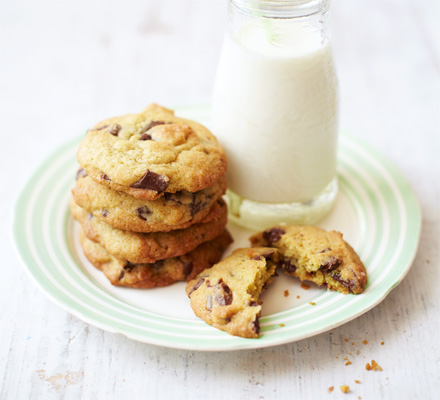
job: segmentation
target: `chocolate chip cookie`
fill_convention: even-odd
[[[112,227],[80,207],[71,199],[70,208],[72,216],[81,223],[83,229],[88,239],[98,243],[106,250],[119,259],[127,260],[131,263],[153,263],[159,260],[180,256],[192,251],[202,243],[212,240],[218,236],[224,231],[227,221],[227,206],[223,200],[218,200],[218,204],[221,209],[219,213],[213,213],[211,219],[205,222],[194,224],[187,228],[168,232],[144,233],[125,231]]]
[[[264,246],[277,248],[282,259],[280,264],[286,273],[297,277],[303,280],[308,280],[345,294],[350,293],[357,294],[362,293],[367,282],[367,275],[365,267],[359,257],[351,246],[343,240],[343,235],[335,231],[328,232],[318,227],[306,226],[277,226],[254,235],[250,239],[252,246]]]
[[[119,260],[106,251],[103,247],[87,238],[82,230],[80,233],[80,241],[86,256],[95,267],[101,270],[113,285],[137,288],[150,288],[167,286],[179,281],[187,281],[194,278],[200,272],[218,262],[221,257],[223,252],[232,241],[230,234],[225,230],[216,238],[210,241],[203,243],[193,250],[185,255],[177,257],[164,259],[151,264],[133,264],[125,260]]]
[[[77,154],[78,162],[92,179],[101,184],[116,190],[125,192],[137,198],[153,200],[167,193],[175,193],[181,191],[196,192],[214,185],[226,171],[227,163],[224,151],[213,134],[205,127],[195,122],[174,116],[174,112],[156,104],[152,104],[141,113],[106,119],[89,130],[81,143]]]
[[[123,192],[116,191],[97,183],[89,177],[84,170],[79,170],[75,187],[72,191],[75,202],[88,212],[112,226],[119,229],[140,232],[152,232],[167,231],[186,228],[192,224],[200,222],[210,213],[223,213],[221,208],[216,201],[222,196],[226,188],[225,177],[221,177],[213,186],[194,193],[184,191],[173,194],[167,194],[155,200],[146,200],[135,198]]]
[[[277,250],[272,248],[254,248],[252,249],[237,249],[228,257],[211,268],[204,271],[187,284],[186,292],[190,299],[191,306],[195,314],[209,324],[232,335],[247,338],[259,338],[259,319],[261,312],[261,305],[258,298],[262,292],[271,281],[276,269],[278,258]]]

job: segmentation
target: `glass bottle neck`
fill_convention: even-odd
[[[330,0],[229,0],[230,6],[236,8],[239,12],[253,16],[259,16],[265,18],[298,18],[310,16],[316,14],[324,14],[328,9],[330,4]]]
[[[264,0],[229,0],[229,16],[228,33],[233,40],[249,50],[256,51],[260,53],[276,55],[291,55],[305,53],[316,50],[326,44],[329,39],[329,0],[296,0],[286,1]]]

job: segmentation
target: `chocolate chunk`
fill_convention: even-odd
[[[151,129],[152,128],[158,125],[167,124],[167,122],[161,121],[151,121],[147,126],[142,129],[142,133],[144,133]]]
[[[140,218],[144,220],[148,220],[148,215],[152,214],[152,211],[149,210],[147,206],[143,206],[137,209],[136,208],[136,212],[139,217]]]
[[[250,259],[255,260],[261,260],[263,259],[262,256],[257,254],[257,255],[254,256]]]
[[[196,214],[200,212],[204,205],[204,203],[197,199],[196,193],[194,193],[192,194],[191,211],[191,216],[193,216],[193,218]]]
[[[213,304],[213,300],[212,296],[208,295],[207,298],[206,303],[206,307],[208,311],[211,311],[212,309]]]
[[[88,220],[91,220],[93,218],[93,214],[91,213],[89,213],[88,216]]]
[[[331,250],[330,248],[327,248],[323,250],[319,253],[324,253],[328,251],[332,251]]]
[[[290,260],[283,260],[280,266],[288,272],[293,273],[296,271],[297,267],[293,264],[292,264]]]
[[[249,305],[249,306],[253,307],[255,306],[259,306],[260,304],[259,302],[255,301],[251,301]]]
[[[151,171],[147,170],[143,177],[137,182],[131,185],[132,188],[149,189],[154,190],[158,192],[163,192],[168,186],[170,182],[166,182],[164,177]]]
[[[214,286],[214,298],[217,304],[221,306],[224,306],[232,304],[233,299],[233,295],[231,290],[228,285],[227,285],[220,279],[218,283]]]
[[[140,138],[139,140],[144,140],[142,141],[148,140],[152,140],[152,139],[151,135],[147,134],[148,133],[143,133]]]
[[[122,280],[125,274],[125,271],[123,270],[122,269],[118,279],[120,282]]]
[[[354,287],[355,289],[356,283],[353,281],[347,281],[343,279],[342,279],[340,275],[336,273],[337,274],[332,275],[331,277],[335,280],[339,282],[343,285],[347,287],[352,294],[353,292]]]
[[[282,235],[286,233],[285,230],[284,230],[280,228],[272,228],[274,229],[267,230],[263,232],[263,238],[270,243],[278,242],[281,238]]]
[[[101,178],[101,179],[111,181],[110,177],[104,173],[102,173]]]
[[[332,257],[330,257],[328,261],[322,265],[320,266],[319,270],[323,272],[328,272],[336,269],[342,264],[342,260],[338,258]]]
[[[131,272],[135,267],[135,265],[131,263],[128,260],[127,263],[123,268],[125,268],[123,269],[129,272]]]
[[[193,269],[193,263],[189,261],[183,261],[183,273],[185,278],[187,278],[191,273]]]
[[[163,260],[158,260],[156,261],[152,264],[151,265],[153,268],[158,269],[162,268],[164,265],[165,261]]]
[[[77,180],[82,177],[86,177],[87,175],[86,171],[82,168],[78,170],[76,176],[76,180]]]
[[[118,124],[113,125],[110,129],[109,132],[109,133],[115,136],[118,136],[120,129],[121,131],[121,126]]]
[[[108,210],[104,210],[103,212],[102,210],[102,215],[103,217],[107,217],[109,213]]]
[[[188,294],[188,296],[189,296],[202,285],[205,280],[204,278],[201,278],[193,287]]]
[[[259,319],[257,317],[252,323],[252,328],[254,332],[258,335],[260,331]]]

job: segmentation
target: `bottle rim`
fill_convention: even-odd
[[[306,17],[315,14],[323,13],[327,11],[330,5],[330,0],[229,0],[230,4],[244,13],[264,18],[285,18]]]

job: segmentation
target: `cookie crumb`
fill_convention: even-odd
[[[353,345],[355,345],[355,342],[350,343]]]
[[[302,287],[305,291],[306,290],[310,289],[310,285],[303,283],[301,283],[301,289]]]
[[[359,384],[362,382],[359,380],[354,380],[355,383]]]
[[[286,325],[284,323],[280,323],[279,325],[280,327],[284,327]]]
[[[384,345],[384,342],[383,341],[379,344]]]
[[[284,297],[288,297],[289,295],[289,291],[288,290],[284,290]]]
[[[348,360],[345,364],[347,366],[351,364],[352,364],[352,362]]]
[[[328,393],[330,393],[334,390],[334,386],[332,386],[328,388]]]
[[[345,342],[348,342],[350,340],[348,339],[344,339]]]
[[[383,370],[379,364],[374,360],[372,360],[370,366],[370,363],[367,363],[365,368],[366,368],[367,371],[371,371],[372,370],[377,371],[381,371]]]
[[[368,343],[367,340],[363,340],[362,344],[363,343],[365,345]]]
[[[313,306],[317,304],[314,302],[309,302],[309,304]]]
[[[340,389],[343,393],[348,393],[350,389],[348,385],[342,385],[341,384]]]
[[[300,299],[300,296],[298,295],[295,297],[298,299]]]

